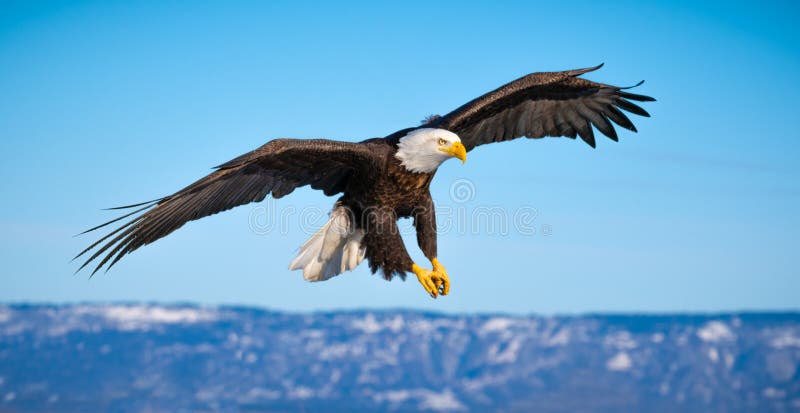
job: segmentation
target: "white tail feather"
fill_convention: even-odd
[[[331,212],[329,221],[300,247],[298,254],[289,266],[290,271],[302,269],[304,278],[309,281],[323,281],[349,270],[356,268],[365,257],[365,247],[360,244],[364,236],[364,231],[354,227],[352,220],[352,215],[347,207],[337,204]]]

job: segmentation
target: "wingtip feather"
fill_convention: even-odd
[[[77,237],[93,231],[119,221],[130,216],[143,211],[156,204],[152,202],[149,204],[141,204],[146,206],[121,216],[109,221],[86,230],[80,233],[73,236],[73,237]]]
[[[604,66],[604,63],[600,63],[599,65],[593,67],[578,69],[569,72],[569,76],[576,77],[582,75],[586,73],[592,72],[597,70]]]
[[[625,92],[620,92],[619,95],[625,98],[638,101],[643,101],[649,102],[656,101],[656,99],[650,96]],[[641,81],[631,86],[625,87],[619,87],[618,90],[620,91],[632,89],[641,86],[646,81],[642,80]]]
[[[164,197],[161,198],[152,200],[139,203],[122,206],[106,208],[102,209],[107,211],[125,209],[133,208],[144,205],[149,204],[151,204],[159,202],[165,199]]]
[[[620,87],[617,89],[621,90],[625,90],[635,88],[644,84],[645,80],[642,80],[637,83],[631,86],[624,87]]]
[[[650,114],[645,110],[637,105],[630,102],[622,98],[616,100],[615,104],[619,107],[631,113],[641,116],[646,117],[650,117]]]

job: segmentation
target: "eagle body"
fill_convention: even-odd
[[[354,184],[345,190],[344,194],[337,203],[346,206],[356,218],[357,228],[364,230],[365,234],[363,242],[366,256],[373,274],[379,270],[387,280],[398,274],[404,279],[407,270],[413,263],[404,245],[397,226],[397,219],[413,217],[418,231],[422,225],[427,225],[420,233],[424,240],[420,245],[425,256],[431,259],[436,257],[435,217],[429,188],[435,172],[412,172],[401,165],[401,161],[397,157],[397,145],[388,140],[381,140],[377,142],[364,143],[369,146],[386,145],[375,153],[386,153],[384,161],[376,165],[375,169],[362,179],[354,180]]]
[[[347,270],[354,265],[346,257],[350,252],[346,248],[362,248],[363,252],[355,264],[366,258],[373,273],[380,271],[386,280],[398,275],[404,279],[407,271],[413,263],[404,245],[396,221],[401,218],[413,218],[421,238],[421,247],[426,257],[432,259],[436,257],[435,214],[429,188],[435,172],[414,172],[404,167],[397,153],[401,138],[390,139],[373,139],[361,142],[374,157],[374,161],[366,164],[364,169],[352,172],[332,211],[330,222],[310,239],[320,238],[317,243],[307,243],[301,248],[297,257],[290,265],[290,269],[304,270],[304,278],[310,281],[323,281]],[[347,240],[352,239],[351,233],[357,233],[357,245],[348,246]],[[431,130],[432,134],[447,132],[443,130]],[[329,226],[333,226],[338,232],[329,232]],[[306,257],[317,257],[316,261],[308,261]]]
[[[579,137],[594,149],[596,145],[593,128],[615,141],[619,139],[613,124],[635,132],[636,128],[623,111],[649,117],[646,111],[630,101],[654,101],[651,97],[627,92],[625,88],[585,80],[579,77],[600,67],[557,72],[533,73],[506,84],[467,103],[444,116],[429,116],[420,126],[407,128],[383,137],[357,142],[346,142],[323,139],[276,139],[218,166],[212,173],[171,195],[151,201],[112,209],[131,209],[127,214],[83,232],[90,232],[128,218],[125,222],[83,250],[75,258],[91,253],[79,270],[98,259],[92,275],[104,267],[108,270],[124,256],[167,235],[190,221],[263,199],[268,195],[278,199],[305,185],[331,196],[340,195],[331,212],[329,221],[302,246],[288,268],[301,271],[308,281],[322,281],[355,268],[366,258],[373,273],[380,272],[386,280],[412,272],[431,297],[448,294],[450,285],[449,276],[437,257],[436,218],[429,188],[439,166],[448,159],[455,158],[465,161],[467,153],[479,145],[525,137],[535,139],[546,137]],[[413,262],[404,244],[397,225],[399,218],[413,218],[419,247],[433,267],[429,270]]]

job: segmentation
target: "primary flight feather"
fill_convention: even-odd
[[[92,275],[102,268],[109,269],[124,256],[171,233],[188,222],[248,203],[261,201],[268,195],[279,198],[306,184],[329,195],[342,194],[335,203],[328,222],[302,246],[290,269],[302,270],[305,280],[321,281],[355,268],[366,258],[373,273],[380,271],[386,280],[412,272],[431,297],[449,294],[449,275],[437,258],[436,219],[429,187],[438,167],[450,157],[465,161],[467,152],[480,145],[523,137],[578,137],[594,148],[596,144],[593,127],[611,139],[619,140],[614,124],[635,132],[636,128],[624,112],[645,116],[650,114],[631,101],[655,101],[651,97],[627,92],[626,89],[582,79],[580,75],[599,69],[600,65],[592,68],[558,72],[544,72],[527,75],[473,100],[444,116],[431,116],[420,126],[401,130],[384,137],[355,143],[318,139],[277,139],[217,167],[215,171],[172,195],[145,203],[116,208],[134,211],[85,232],[90,232],[127,218],[133,217],[95,242],[75,257],[89,255],[79,270],[96,261]],[[432,263],[429,271],[413,262],[404,246],[396,221],[405,217],[413,218],[420,249]]]

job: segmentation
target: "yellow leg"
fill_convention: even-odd
[[[432,271],[424,269],[416,264],[412,264],[412,271],[417,276],[418,280],[425,290],[430,294],[432,298],[436,298],[439,295],[447,295],[449,292],[450,283],[449,278],[444,267],[439,263],[437,259],[432,260],[433,267]]]

